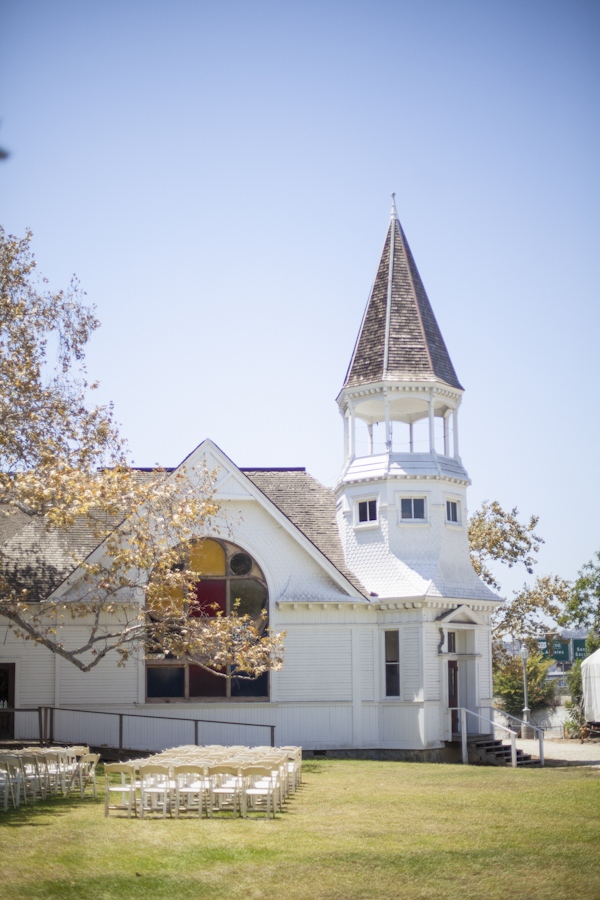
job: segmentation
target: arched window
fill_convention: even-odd
[[[188,564],[190,569],[198,573],[199,579],[195,587],[195,601],[189,604],[189,615],[213,616],[220,612],[226,615],[236,608],[240,615],[249,615],[260,632],[266,628],[268,617],[268,595],[265,577],[257,563],[246,551],[227,541],[207,538],[196,542],[191,549]],[[265,673],[254,680],[236,679],[234,673],[229,670],[230,680],[209,672],[201,666],[179,659],[153,657],[147,659],[146,674],[146,698],[154,702],[167,699],[187,701],[208,699],[212,700],[267,699],[269,695],[269,675]]]

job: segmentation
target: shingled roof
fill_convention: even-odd
[[[404,233],[397,216],[395,203],[392,208],[392,216],[377,273],[345,380],[344,387],[389,380],[439,380],[462,390]]]
[[[323,554],[358,591],[368,597],[368,592],[352,572],[347,568],[336,520],[336,499],[332,490],[323,485],[307,473],[305,469],[245,469],[240,469]]]
[[[99,544],[91,521],[81,520],[67,530],[47,530],[42,519],[19,512],[6,516],[5,511],[0,509],[0,554],[2,558],[2,572],[12,589],[19,592],[26,590],[30,600],[46,599],[77,567],[77,562],[86,558]],[[103,524],[109,528],[116,527],[119,521],[117,517],[102,516]]]

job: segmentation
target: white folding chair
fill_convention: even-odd
[[[105,764],[104,768],[105,778],[105,817],[108,817],[110,810],[126,811],[130,819],[132,811],[137,816],[135,767],[129,764],[115,763],[113,764]],[[111,794],[121,794],[121,804],[117,803],[110,805],[109,800]],[[121,775],[121,784],[110,783],[110,777],[113,773]]]
[[[302,782],[302,748],[300,747],[289,746],[280,748],[282,752],[286,752],[288,755],[288,771],[293,772],[293,777],[294,791],[298,788]]]
[[[242,770],[243,780],[243,816],[247,817],[248,810],[255,811],[264,806],[268,820],[271,816],[271,810],[274,818],[277,802],[277,787],[272,775],[271,769],[267,766],[256,765],[246,767]]]
[[[7,811],[8,797],[10,797],[13,808],[17,808],[20,804],[20,798],[22,787],[22,770],[18,757],[6,754],[0,757],[0,767],[1,781],[3,792],[4,811]]]
[[[151,765],[140,765],[139,769],[140,783],[140,816],[144,817],[145,812],[158,811],[162,808],[162,814],[165,819],[167,810],[171,805],[171,791],[176,787],[171,778],[171,768],[167,765],[149,764]],[[145,802],[149,801],[148,807]]]
[[[57,750],[46,751],[42,754],[44,758],[45,762],[47,777],[50,788],[50,792],[57,796],[59,788],[64,795],[66,786],[65,779],[65,773],[63,769],[63,754]]]
[[[198,813],[198,817],[202,816],[203,805],[206,806],[208,815],[209,782],[207,766],[188,763],[184,763],[173,768],[173,777],[175,785],[175,817],[178,818],[181,811]],[[182,796],[185,802],[182,807]]]
[[[221,811],[232,809],[235,818],[242,803],[242,779],[240,766],[234,765],[218,764],[208,767],[209,787],[209,814],[212,819],[214,809]]]
[[[31,794],[32,802],[36,801],[38,794],[41,800],[46,798],[46,785],[45,774],[39,765],[38,758],[35,754],[21,754],[20,757],[25,797],[29,788]]]
[[[86,787],[91,784],[93,788],[93,797],[97,798],[96,775],[96,767],[100,759],[100,754],[85,754],[80,757],[78,763],[78,769],[77,774],[81,799],[83,799]]]

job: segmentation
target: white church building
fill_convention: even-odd
[[[470,561],[467,532],[467,474],[459,454],[459,410],[463,393],[394,207],[375,279],[337,404],[343,421],[344,462],[335,488],[324,487],[303,469],[239,469],[213,441],[206,440],[185,460],[188,468],[202,462],[218,471],[216,496],[228,522],[227,539],[212,534],[204,540],[199,595],[227,611],[234,598],[241,598],[241,611],[263,609],[274,632],[286,631],[284,668],[251,682],[213,678],[201,668],[178,659],[130,658],[122,668],[110,657],[86,674],[53,653],[15,637],[0,620],[0,672],[17,712],[11,725],[17,738],[38,735],[38,707],[54,708],[55,738],[139,749],[157,749],[183,743],[267,744],[273,725],[276,745],[300,745],[306,750],[403,755],[407,758],[440,759],[457,726],[456,706],[484,715],[492,705],[491,638],[490,616],[501,601],[476,575]],[[68,536],[43,537],[39,526],[24,519],[4,536],[3,553],[16,560],[44,544],[56,583],[55,595],[68,599],[73,573],[69,571]],[[77,646],[83,625],[65,621],[60,639]],[[472,731],[482,730],[473,716]]]

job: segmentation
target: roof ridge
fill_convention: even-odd
[[[406,248],[407,242],[402,228],[398,220],[400,238],[407,257],[408,264],[407,268],[418,317],[430,366],[433,372],[435,372],[428,340],[425,330],[419,300],[415,288],[413,274],[409,256],[406,252]]]

